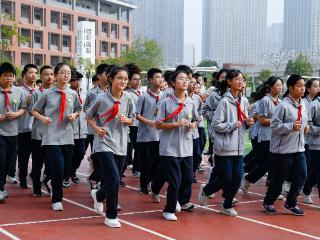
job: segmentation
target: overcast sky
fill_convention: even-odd
[[[202,29],[202,0],[185,0],[185,14],[184,31],[184,35],[185,43],[191,45],[195,46],[195,62],[197,63],[201,61]],[[270,25],[273,23],[282,22],[283,20],[283,0],[268,0],[268,15],[267,24]],[[229,0],[224,0],[227,1]]]

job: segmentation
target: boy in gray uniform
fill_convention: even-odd
[[[38,197],[42,197],[41,186],[41,172],[43,165],[45,162],[45,149],[41,145],[43,135],[44,127],[45,127],[40,120],[34,118],[33,122],[31,135],[32,141],[32,147],[31,145],[32,153],[32,172],[31,174],[33,186],[33,196]],[[42,85],[40,87],[36,88],[34,93],[32,96],[32,104],[29,105],[31,111],[33,106],[38,100],[44,92],[51,88],[54,82],[54,74],[52,68],[49,66],[43,66],[40,70],[40,77],[42,81]],[[46,164],[45,171],[45,179],[43,181],[46,187],[47,179],[50,177],[48,164]]]
[[[4,201],[8,194],[4,188],[8,167],[14,159],[17,144],[18,130],[18,118],[22,116],[25,112],[26,105],[25,104],[23,95],[20,89],[12,84],[15,76],[15,70],[13,66],[9,63],[4,63],[0,65],[0,202]]]
[[[28,174],[28,166],[29,158],[31,154],[31,130],[33,121],[33,117],[30,113],[30,109],[31,99],[34,92],[34,88],[37,76],[38,71],[36,66],[32,64],[26,64],[22,72],[23,83],[21,89],[25,99],[27,111],[24,114],[19,120],[19,125],[18,148],[18,162],[20,185],[21,188],[27,188],[26,178]]]

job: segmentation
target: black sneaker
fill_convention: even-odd
[[[63,182],[63,184],[62,184],[64,188],[69,188],[71,185],[69,179],[64,179]]]
[[[146,188],[140,187],[140,188],[139,192],[146,195],[149,194],[149,190]]]
[[[33,196],[36,197],[42,197],[42,193],[41,190],[37,190],[39,191],[33,191]]]
[[[27,189],[28,187],[26,182],[20,182],[20,188]]]
[[[265,214],[266,213],[272,215],[277,213],[277,211],[274,206],[275,205],[269,205],[263,204]]]
[[[76,175],[72,175],[74,176],[71,176],[71,179],[73,183],[77,184],[81,183],[80,182],[79,176],[78,178]]]
[[[286,211],[287,212],[294,215],[299,216],[303,216],[305,215],[304,211],[297,206],[293,207],[290,207],[286,204],[285,203],[284,207]]]

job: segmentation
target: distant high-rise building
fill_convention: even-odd
[[[203,0],[203,48],[202,53],[203,59],[209,58],[215,60],[220,63],[230,62],[235,63],[258,63],[262,61],[262,55],[266,48],[267,10],[267,0],[213,0]]]
[[[133,37],[139,37],[143,39],[154,39],[160,44],[163,54],[163,61],[166,66],[174,66],[183,63],[184,29],[184,0],[125,0],[137,6],[137,8],[132,11],[133,29]]]
[[[275,23],[268,27],[267,32],[267,47],[266,51],[267,53],[272,52],[277,53],[275,52],[280,52],[283,47],[283,23]]]
[[[320,2],[319,0],[284,0],[284,48],[287,50],[295,50],[299,51],[304,50],[320,50]]]

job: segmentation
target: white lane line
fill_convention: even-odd
[[[263,202],[262,198],[261,200],[257,200],[247,201],[242,201],[244,202],[238,201],[240,202],[236,203],[236,205],[255,203],[259,202]],[[217,202],[217,204],[212,204],[206,206],[210,207],[221,206],[222,203],[218,204]]]
[[[81,220],[85,219],[89,219],[102,217],[101,215],[97,216],[97,215],[93,216],[80,217],[70,218],[54,219],[46,220],[32,221],[26,222],[22,222],[14,223],[4,224],[0,225],[0,227],[12,226],[21,225],[37,224],[40,223],[47,223],[63,221]]]
[[[4,234],[6,236],[12,240],[21,240],[21,239],[11,233],[4,229],[0,227],[0,233]]]
[[[141,214],[152,213],[159,212],[163,212],[162,208],[161,210],[153,210],[141,211],[133,212],[123,213],[117,214],[120,216],[130,215]]]

